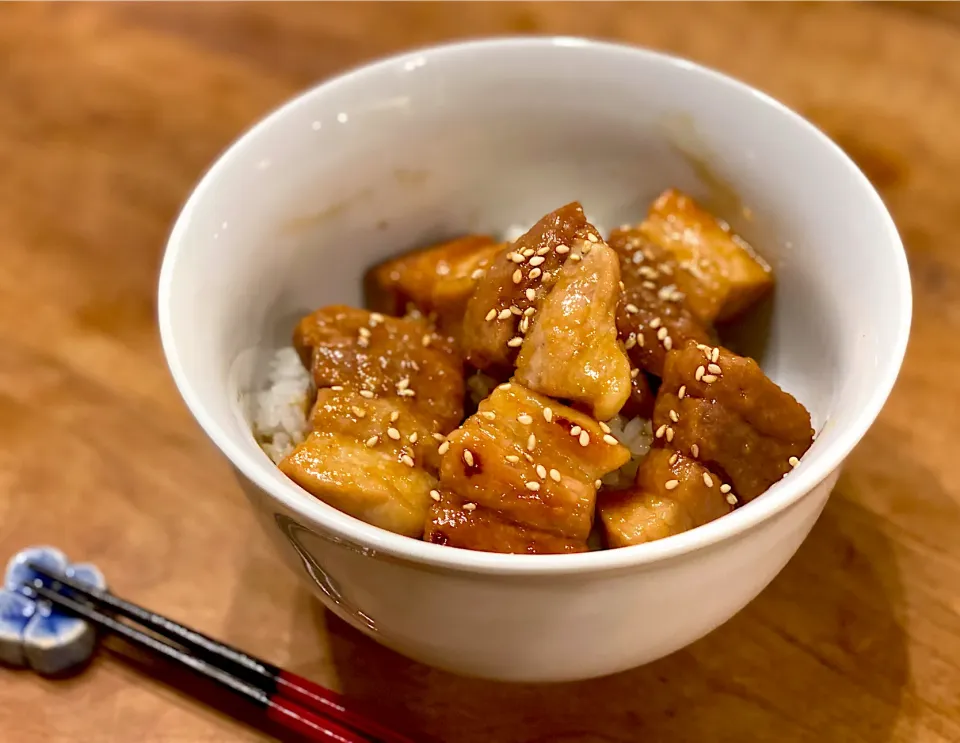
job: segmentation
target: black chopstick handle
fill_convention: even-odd
[[[228,672],[104,614],[89,606],[76,601],[42,585],[34,585],[21,588],[27,594],[42,598],[70,612],[90,621],[136,645],[153,651],[239,694],[264,709],[268,718],[311,740],[326,743],[372,743],[370,739],[352,730],[342,727],[336,722],[305,709],[286,699],[273,699],[267,692],[232,675]]]

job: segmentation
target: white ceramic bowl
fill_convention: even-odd
[[[232,146],[203,178],[182,211],[167,245],[159,286],[159,319],[165,353],[178,387],[197,420],[235,467],[268,534],[332,612],[385,645],[420,661],[460,673],[504,680],[571,680],[607,674],[648,662],[692,642],[731,617],[769,583],[798,548],[820,514],[845,458],[872,424],[895,382],[907,341],[912,306],[908,268],[896,229],[872,185],[840,149],[799,116],[749,86],[685,61],[640,49],[569,38],[524,38],[463,43],[410,52],[326,81],[269,115]],[[239,403],[268,350],[288,343],[297,316],[324,304],[360,302],[363,269],[404,249],[464,231],[501,231],[577,198],[602,226],[637,220],[660,189],[677,185],[712,204],[774,264],[779,281],[762,363],[769,374],[810,408],[820,435],[798,468],[759,499],[714,523],[662,541],[618,550],[559,556],[498,555],[452,549],[387,533],[334,510],[286,479],[256,447]],[[753,212],[747,220],[731,193]]]

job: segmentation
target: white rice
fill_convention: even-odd
[[[309,373],[302,363],[294,347],[284,347],[275,351],[269,362],[266,382],[263,387],[252,396],[251,422],[254,435],[261,447],[274,462],[278,463],[303,441],[309,431],[307,419],[308,410],[312,396],[312,381]]]
[[[630,450],[632,456],[630,460],[619,469],[605,476],[602,480],[604,486],[614,488],[625,488],[633,484],[638,467],[649,451],[654,439],[651,420],[638,416],[630,419],[617,415],[606,423],[611,428],[611,434]]]

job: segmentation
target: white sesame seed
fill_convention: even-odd
[[[524,425],[529,425],[533,423],[533,418],[529,415],[524,413],[517,416],[517,421]]]
[[[637,345],[642,348],[645,344],[644,335],[643,337],[642,333],[638,333],[637,336]]]
[[[534,434],[532,434],[528,437],[527,446],[527,450],[531,452],[536,448],[536,438]]]
[[[399,412],[397,411],[392,411],[390,415],[390,420],[391,422],[395,422],[399,417]]]
[[[637,342],[637,338],[635,333],[631,333],[628,337],[624,344],[625,349],[629,350],[635,346]]]
[[[536,297],[536,293],[533,288],[529,288],[525,290],[525,295],[528,301],[534,301]]]
[[[498,320],[503,320],[509,318],[512,314],[509,308],[504,308],[497,315]]]
[[[528,258],[534,255],[535,251],[532,248],[528,248],[524,250],[523,249],[522,253],[525,258]]]
[[[714,363],[710,363],[707,367],[708,371],[712,374],[719,375],[723,372],[720,366]]]
[[[592,233],[588,233],[587,238],[590,242],[595,243],[599,242],[597,236]]]
[[[574,425],[570,430],[570,435],[576,437],[581,433],[582,429],[579,425]]]
[[[579,442],[581,446],[585,447],[589,445],[590,441],[590,437],[588,431],[581,431],[579,438]]]
[[[522,279],[522,273],[520,269],[517,269],[512,276],[512,280],[514,284],[519,284]]]
[[[439,445],[438,450],[438,454],[442,456],[449,450],[450,446],[450,441],[444,441]]]
[[[602,421],[598,421],[598,424],[601,429],[604,433],[610,433],[611,431],[610,427],[606,423]]]
[[[578,254],[572,254],[570,257],[571,262],[575,263],[580,261],[582,257]]]
[[[513,252],[508,255],[508,259],[513,262],[519,264],[523,263],[526,259],[521,253]]]
[[[717,381],[718,377],[712,374],[703,374],[701,380],[705,383],[709,384]]]
[[[514,463],[518,463],[520,459],[518,456],[514,455],[507,455],[505,458],[507,462]]]
[[[629,303],[625,305],[624,310],[629,314],[638,314],[639,310],[636,305],[632,304],[633,303]]]
[[[625,285],[623,281],[622,280],[618,282],[619,289],[622,291],[625,291]]]
[[[397,429],[393,427],[389,427],[387,431],[387,435],[392,439],[397,441],[401,439],[401,435]]]
[[[639,368],[633,368],[635,369],[631,369],[630,375],[632,379],[636,379],[639,376],[640,370]]]
[[[401,462],[412,468],[416,465],[412,457],[406,454],[401,456]]]
[[[679,458],[679,453],[675,452],[669,459],[669,463],[671,466],[676,464]]]
[[[357,406],[352,406],[351,409],[355,416],[359,418],[363,418],[366,414],[363,409]]]
[[[409,378],[403,378],[396,384],[396,388],[398,391],[408,389],[410,382]]]
[[[408,438],[409,443],[416,443],[418,439],[418,433],[416,432],[412,432]]]
[[[655,431],[655,438],[663,438],[664,435],[667,429],[667,424],[663,424]]]
[[[485,320],[489,322],[496,318],[498,314],[496,310],[491,308],[485,317]]]
[[[799,465],[800,461],[796,456],[791,456],[788,460],[788,462],[791,467],[795,467]]]
[[[493,411],[481,411],[481,416],[487,420],[495,420],[496,416]]]
[[[432,341],[430,334],[426,334],[422,336],[421,342],[423,347],[429,347]]]
[[[719,347],[713,347],[711,354],[711,360],[714,364],[718,361],[720,353]]]
[[[540,277],[543,271],[539,268],[534,268],[529,272],[528,277],[529,279],[534,280]]]
[[[540,478],[543,479],[547,477],[547,472],[546,468],[542,465],[538,464],[536,468],[537,473]]]
[[[702,377],[704,376],[705,370],[704,366],[699,365],[696,370],[695,377],[696,381],[701,381]]]
[[[535,492],[540,490],[540,483],[533,481],[529,481],[524,484],[528,490]]]
[[[373,392],[369,390],[361,390],[359,393],[361,396],[367,399],[371,399],[375,397],[374,392]]]
[[[364,327],[360,327],[358,331],[360,336],[364,338],[368,338],[371,336],[371,332],[368,328]]]
[[[402,397],[414,397],[416,394],[414,390],[410,389],[397,390],[397,394]]]
[[[705,485],[709,488],[713,488],[713,480],[709,474],[710,473],[704,472],[702,476],[703,481]]]
[[[667,337],[668,333],[668,328],[661,326],[657,332],[657,339],[661,341]]]
[[[369,320],[369,324],[373,327],[380,323],[384,321],[384,317],[382,314],[374,312],[375,313],[371,313]]]
[[[366,348],[369,346],[369,342],[367,338],[360,336],[357,341],[357,345],[362,348]]]
[[[642,286],[647,289],[654,290],[657,286],[655,282],[647,280],[642,282]]]
[[[711,351],[711,347],[704,344],[698,343],[697,342],[696,347],[698,350],[710,352]]]
[[[499,385],[498,384],[498,389],[506,391],[512,388],[510,383],[503,383]]]
[[[485,274],[483,269],[478,268],[473,271],[470,278],[473,280],[478,280],[482,278]]]
[[[365,442],[366,447],[372,447],[379,443],[379,437],[375,435],[368,438]]]
[[[729,484],[722,484],[719,489],[721,493],[726,494],[730,492],[732,488]]]
[[[543,246],[536,251],[536,255],[541,256],[545,255],[550,252],[550,248],[547,246]]]
[[[476,510],[477,506],[475,503],[465,503],[462,507],[463,510],[470,512]]]
[[[679,417],[676,411],[672,409],[669,412],[669,416],[671,420],[671,421],[676,422],[675,423],[679,421]]]
[[[519,347],[523,342],[523,337],[518,336],[511,339],[507,342],[507,346],[513,348]]]
[[[673,345],[672,339],[668,334],[662,341],[664,348],[668,351],[672,349]]]
[[[525,309],[523,313],[525,317],[530,317],[536,313],[536,308],[534,307],[529,307]]]
[[[562,243],[555,248],[555,252],[562,255],[568,253],[570,248]]]
[[[435,502],[439,502],[441,499],[441,495],[439,491],[434,489],[429,492],[430,496]]]
[[[543,416],[547,423],[552,422],[553,413],[552,408],[546,406],[543,411]]]
[[[515,305],[511,305],[509,309],[512,315],[519,316],[523,315],[521,309]]]
[[[662,323],[661,317],[655,317],[650,321],[649,325],[651,329],[656,329],[660,327]]]
[[[432,434],[433,439],[439,442],[442,442],[446,440],[446,436],[438,432],[436,432]]]
[[[603,439],[604,442],[610,445],[615,445],[619,444],[618,440],[610,434],[604,434]]]
[[[332,391],[343,391],[344,387],[340,385],[335,385],[328,388]]]
[[[730,493],[726,495],[726,500],[730,505],[734,505],[737,503],[737,499],[735,495],[731,493]]]
[[[672,479],[665,482],[664,486],[666,490],[673,490],[679,486],[679,480],[675,479]]]
[[[462,456],[465,463],[470,467],[474,466],[475,462],[473,453],[468,449],[464,449]]]
[[[678,392],[678,398],[682,400],[685,396],[686,391],[686,387],[685,385],[681,385]]]
[[[556,469],[550,469],[549,474],[550,478],[556,482],[560,482],[562,478],[561,477],[561,473]]]
[[[691,452],[694,458],[697,458],[699,455],[699,446],[696,444],[692,444],[691,447]]]
[[[530,258],[528,262],[531,267],[535,267],[540,265],[545,262],[545,258],[541,256],[536,256],[531,258]]]
[[[675,434],[673,427],[667,427],[665,434],[666,442],[672,442]]]

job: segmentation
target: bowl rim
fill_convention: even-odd
[[[907,259],[898,231],[879,194],[861,170],[838,145],[805,118],[767,94],[724,73],[674,55],[628,44],[568,36],[498,36],[431,45],[407,50],[348,69],[305,90],[280,105],[238,136],[215,160],[192,191],[177,217],[166,244],[158,284],[157,310],[162,347],[173,379],[186,405],[203,430],[240,473],[283,506],[328,532],[326,538],[375,558],[388,557],[408,565],[465,573],[509,576],[562,575],[605,572],[643,566],[676,558],[727,541],[760,525],[805,497],[838,468],[877,418],[896,381],[906,351],[912,315],[912,293]],[[207,411],[206,406],[190,382],[181,362],[170,313],[173,279],[178,255],[198,204],[207,198],[217,175],[242,153],[247,143],[306,103],[339,87],[378,75],[411,58],[497,52],[506,48],[540,50],[568,47],[606,54],[626,55],[656,65],[678,66],[711,80],[719,86],[755,98],[813,136],[853,171],[857,185],[865,190],[886,233],[898,281],[900,307],[894,347],[885,355],[875,388],[832,445],[801,465],[769,492],[724,517],[703,526],[658,541],[614,549],[572,554],[533,555],[492,553],[453,548],[406,537],[372,526],[327,505],[290,481],[283,483],[268,475],[268,464],[234,442]]]

